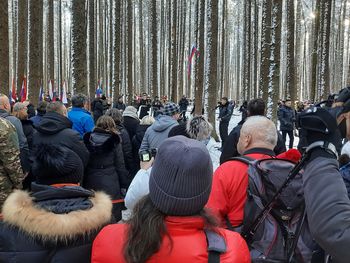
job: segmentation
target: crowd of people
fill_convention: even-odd
[[[279,132],[274,122],[265,117],[266,102],[259,98],[243,102],[239,109],[243,118],[230,132],[228,128],[236,105],[224,96],[217,107],[221,145],[221,149],[212,136],[213,126],[204,115],[191,115],[188,111],[189,101],[185,96],[177,103],[142,94],[132,105],[126,105],[121,95],[111,106],[105,96],[97,96],[91,103],[84,94],[75,94],[71,99],[72,107],[68,108],[59,101],[41,101],[34,110],[30,102],[18,102],[12,105],[6,95],[0,94],[0,205],[1,209],[0,236],[0,262],[93,262],[97,263],[120,262],[136,263],[145,262],[336,262],[348,262],[350,254],[346,248],[350,240],[349,218],[350,210],[350,144],[342,141],[350,132],[350,90],[344,88],[330,105],[313,107],[305,104],[296,111],[289,99],[278,108]],[[293,137],[296,126],[299,130],[300,142],[297,150],[294,146]],[[286,149],[286,135],[289,136],[289,150]]]

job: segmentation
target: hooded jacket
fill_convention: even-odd
[[[36,127],[36,131],[33,136],[33,152],[39,143],[58,145],[64,146],[74,151],[81,159],[83,161],[84,167],[88,164],[89,158],[89,153],[79,135],[76,131],[72,130],[72,122],[66,117],[57,113],[53,112],[47,112],[43,117],[40,123]]]
[[[84,133],[92,131],[94,127],[94,122],[91,116],[91,113],[86,110],[83,108],[73,107],[69,113],[68,111],[68,117],[72,122],[73,124],[72,128],[77,131],[80,134],[81,138],[84,134]]]
[[[171,238],[172,242],[165,236],[160,247],[160,250],[150,257],[147,263],[164,262],[170,263],[187,262],[195,263],[199,262],[204,263],[208,263],[208,247],[204,230],[205,225],[203,219],[199,217],[183,217],[169,216],[165,218],[166,228]],[[93,244],[91,263],[122,263],[126,262],[123,255],[123,246],[126,238],[127,225],[123,224],[113,224],[105,227],[98,235]],[[220,263],[246,263],[250,262],[250,257],[248,248],[242,237],[237,233],[218,228],[217,232],[224,237],[226,242],[227,252],[220,255]]]
[[[48,186],[32,184],[33,193],[18,190],[12,193],[6,201],[3,207],[3,221],[0,225],[0,262],[12,263],[19,262],[33,263],[44,262],[85,263],[90,262],[91,246],[95,236],[102,227],[111,222],[111,212],[112,204],[108,196],[103,193],[94,193],[77,186],[73,186],[58,188]]]
[[[132,139],[133,158],[134,158],[136,164],[137,170],[137,172],[140,168],[139,150],[143,139],[146,131],[151,125],[138,125],[136,132]]]
[[[168,138],[169,131],[175,126],[179,124],[178,123],[177,121],[171,117],[166,115],[159,115],[156,120],[147,130],[144,137],[140,147],[140,152],[142,151],[154,149],[159,148],[159,147],[164,140]]]

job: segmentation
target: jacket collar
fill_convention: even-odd
[[[248,150],[242,155],[255,154],[262,154],[271,156],[275,156],[275,154],[272,150],[264,148],[253,148]]]
[[[199,216],[167,216],[165,219],[166,225],[168,230],[170,234],[173,233],[183,233],[201,230],[203,230],[205,225],[204,220],[204,219]]]
[[[80,111],[88,114],[91,115],[91,113],[85,109],[84,108],[72,107],[71,111]]]
[[[43,241],[56,242],[56,243],[60,241],[67,242],[75,239],[79,235],[88,235],[96,232],[111,221],[111,216],[112,204],[110,198],[105,194],[101,192],[95,193],[95,196],[90,198],[92,205],[91,209],[83,210],[78,210],[64,214],[56,214],[46,210],[37,206],[33,199],[27,191],[15,190],[7,199],[4,204],[2,210],[4,222],[12,226],[17,228],[27,234],[31,237],[38,238]]]

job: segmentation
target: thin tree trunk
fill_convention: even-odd
[[[94,0],[90,0],[89,2],[88,0],[88,13],[89,21],[88,19],[89,27],[89,62],[88,60],[89,66],[89,87],[90,99],[93,99],[95,94],[95,90],[97,81],[96,77],[95,60],[95,17],[94,19],[95,13],[95,5]]]
[[[54,43],[54,1],[52,0],[48,0],[48,11],[47,24],[48,22],[47,29],[47,68],[48,76],[47,76],[49,80],[54,80],[54,47],[57,47],[57,43],[55,46]]]
[[[172,9],[171,38],[171,100],[173,101],[177,101],[177,69],[178,65],[177,60],[177,12],[177,0],[173,0],[172,3]]]
[[[0,3],[0,56],[2,63],[1,67],[0,68],[0,92],[6,95],[9,94],[9,48],[8,25],[8,0],[1,0]]]
[[[295,55],[295,38],[294,40],[295,32],[295,19],[294,0],[288,0],[287,5],[287,11],[288,9],[287,18],[287,70],[286,68],[287,76],[287,87],[286,89],[288,97],[292,100],[293,105],[297,98],[296,74]]]
[[[132,60],[133,56],[132,41],[132,18],[133,20],[132,13],[133,8],[132,4],[132,0],[128,0],[127,3],[127,38],[128,46],[127,50],[128,54],[127,63],[128,63],[127,68],[127,73],[128,97],[128,101],[129,105],[131,105],[133,97],[133,83],[132,76],[133,64]]]
[[[18,36],[17,65],[17,93],[18,93],[21,86],[23,77],[27,74],[27,50],[28,26],[28,0],[20,0],[22,1],[18,1],[18,26],[17,33],[18,31]]]
[[[157,61],[158,63],[157,56],[158,56],[157,49],[158,45],[157,34],[157,2],[153,0],[151,0],[150,7],[150,17],[151,21],[150,23],[152,28],[150,33],[151,51],[150,65],[151,69],[150,71],[151,75],[150,80],[151,87],[150,88],[150,94],[152,98],[158,93],[158,76]]]

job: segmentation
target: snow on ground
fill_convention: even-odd
[[[241,121],[242,115],[238,110],[238,108],[235,108],[229,124],[228,133],[230,133],[235,126]],[[219,136],[220,136],[219,129],[219,123],[217,120],[219,114],[219,110],[217,110],[216,113],[217,116],[216,121],[216,131],[218,135]],[[297,146],[299,142],[299,137],[295,136],[294,137],[294,148],[297,148]],[[287,134],[286,145],[286,146],[288,150],[289,142],[289,138]],[[221,142],[218,142],[217,145],[218,148],[222,147],[221,146]],[[279,121],[278,123],[278,128],[279,126]]]

